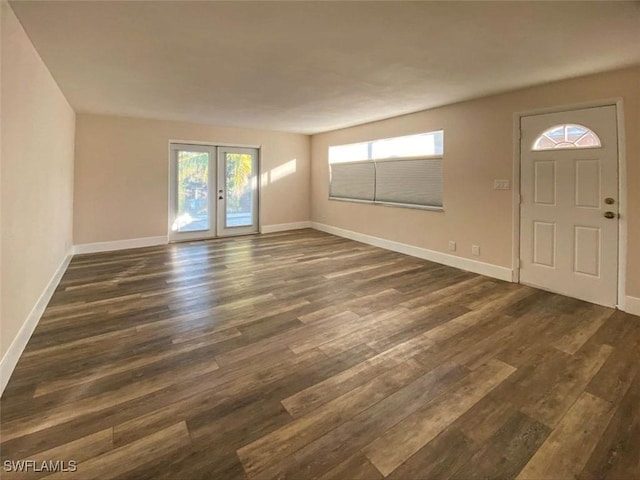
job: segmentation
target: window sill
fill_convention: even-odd
[[[444,212],[444,207],[440,206],[419,205],[413,204],[409,204],[389,202],[384,202],[365,200],[353,199],[337,197],[328,197],[329,200],[346,202],[353,203],[369,204],[370,205],[413,209],[433,211],[440,212]]]

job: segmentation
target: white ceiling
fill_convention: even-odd
[[[640,63],[640,2],[294,2],[86,1],[12,1],[12,7],[48,67],[76,111],[114,114],[309,133],[325,131],[429,108],[507,90]]]

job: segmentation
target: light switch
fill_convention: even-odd
[[[494,189],[497,190],[509,190],[510,188],[510,181],[506,179],[495,179],[494,182]]]

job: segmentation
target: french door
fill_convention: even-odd
[[[245,148],[199,145],[171,144],[170,181],[169,236],[170,241],[192,240],[253,233],[258,233],[258,150],[253,148]]]
[[[251,148],[217,147],[217,192],[216,196],[217,206],[217,236],[223,236],[258,233],[258,151]]]

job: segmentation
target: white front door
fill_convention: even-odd
[[[612,306],[617,305],[618,249],[618,212],[619,208],[617,126],[615,105],[555,113],[521,117],[521,180],[520,279],[523,283],[598,304]]]

